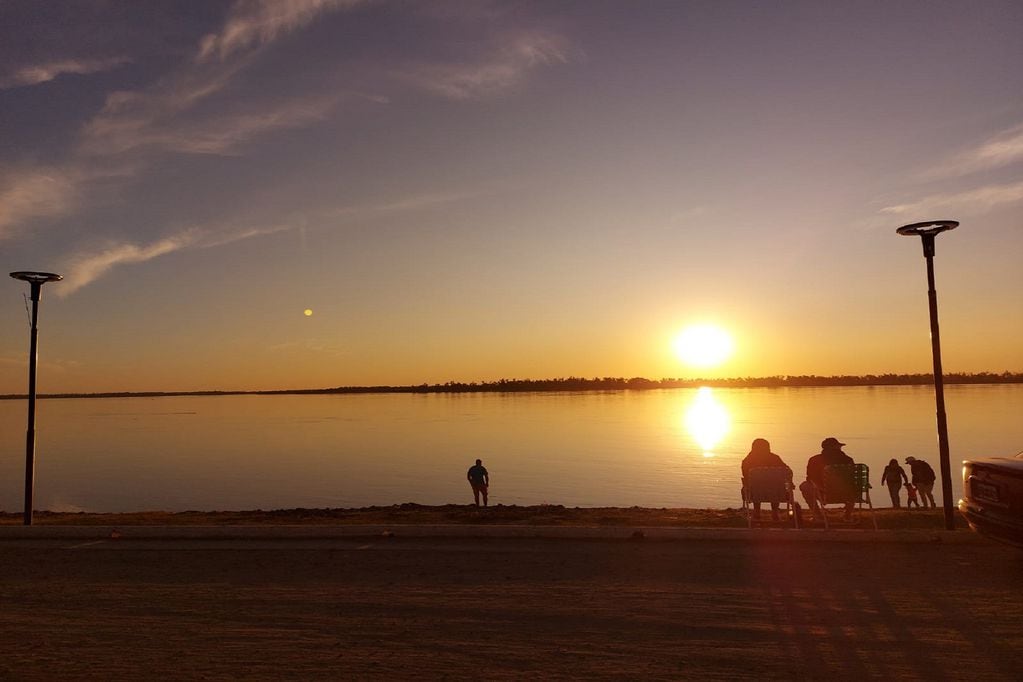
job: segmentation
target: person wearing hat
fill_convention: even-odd
[[[833,465],[854,465],[853,459],[841,450],[845,444],[833,437],[829,437],[822,440],[820,453],[809,458],[806,473],[807,480],[800,484],[799,488],[808,506],[816,519],[820,513],[817,503],[817,489],[824,489],[824,473],[825,467]],[[846,520],[851,518],[854,502],[847,501],[845,511]]]
[[[905,463],[910,466],[913,486],[917,488],[924,508],[928,508],[928,500],[931,508],[936,508],[935,501],[933,495],[933,488],[936,478],[933,468],[925,461],[919,460],[912,456],[905,458]]]

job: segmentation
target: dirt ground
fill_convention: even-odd
[[[279,679],[799,679],[1016,680],[1023,660],[1023,553],[993,543],[777,542],[768,531],[732,540],[674,541],[392,538],[349,540],[0,540],[0,680]]]
[[[578,526],[659,526],[705,528],[740,528],[748,525],[741,509],[715,509],[618,507],[598,508],[565,507],[561,505],[538,505],[532,506],[496,505],[486,509],[477,509],[471,505],[440,505],[434,506],[407,503],[352,509],[293,509],[238,511],[138,512],[113,514],[40,512],[34,514],[35,525],[93,525],[116,526],[152,525],[291,525],[440,524]],[[876,509],[877,525],[882,529],[944,529],[942,510]],[[866,508],[858,511],[851,523],[841,522],[841,508],[833,507],[829,518],[843,528],[873,528],[869,512]],[[24,521],[21,513],[0,513],[0,525],[19,525]],[[781,527],[789,522],[772,523],[765,506],[762,525]],[[957,527],[966,528],[966,523],[957,511],[955,515]],[[814,523],[807,518],[807,527],[823,527],[822,523]]]

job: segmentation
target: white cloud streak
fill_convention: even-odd
[[[1010,184],[992,185],[953,194],[933,194],[912,202],[881,208],[882,213],[900,216],[913,215],[925,219],[933,218],[936,212],[950,210],[959,211],[984,212],[1002,205],[1023,201],[1023,181]]]
[[[326,217],[371,215],[381,213],[404,212],[431,208],[474,198],[489,193],[485,191],[462,191],[460,192],[439,192],[418,194],[386,202],[366,205],[344,207],[329,212]]]
[[[397,77],[420,88],[448,98],[459,100],[471,99],[499,93],[516,85],[525,77],[526,73],[536,67],[569,61],[568,52],[560,37],[541,32],[526,32],[504,40],[491,55],[481,61],[447,64],[424,64],[408,68],[397,73]]]
[[[155,163],[159,154],[237,154],[246,143],[269,132],[311,125],[330,116],[343,96],[352,95],[383,103],[390,101],[386,95],[350,93],[284,98],[278,94],[261,93],[247,100],[233,98],[226,112],[218,98],[269,44],[310,24],[323,13],[354,7],[370,0],[240,0],[233,5],[220,31],[202,37],[194,57],[173,73],[143,89],[110,93],[103,109],[83,127],[70,159],[60,167],[31,169],[0,179],[0,240],[18,224],[36,218],[55,218],[78,210],[84,197],[91,195],[96,181],[110,175],[136,175]],[[397,73],[383,65],[375,68],[380,76],[394,75],[415,87],[454,99],[468,99],[498,93],[517,85],[532,68],[569,61],[567,49],[559,37],[537,30],[499,36],[481,58],[438,64],[420,64]],[[243,228],[227,223],[189,229],[149,241],[112,241],[97,249],[76,252],[65,261],[65,280],[55,293],[68,296],[116,268],[147,261],[184,250],[214,247],[297,227],[295,221],[284,223]],[[323,212],[319,217],[415,210],[475,196],[479,192],[417,195],[382,204]],[[104,65],[67,62],[31,77],[41,79]],[[109,59],[104,68],[117,65]]]
[[[62,217],[77,209],[88,184],[109,174],[101,168],[115,158],[133,152],[132,166],[138,171],[150,164],[154,152],[202,154],[232,154],[251,139],[273,131],[304,126],[326,118],[338,102],[338,95],[308,97],[300,100],[249,103],[235,112],[190,119],[185,114],[224,89],[250,61],[240,50],[255,43],[257,48],[312,21],[317,15],[328,10],[356,5],[357,1],[293,0],[250,2],[244,0],[235,4],[221,32],[202,39],[223,58],[234,54],[230,63],[191,65],[143,90],[110,93],[103,109],[82,128],[73,156],[61,166],[46,168],[27,168],[0,178],[0,240],[10,235],[17,225],[34,219]],[[120,57],[102,60],[67,60],[22,69],[15,77],[17,83],[43,82],[64,73],[90,73],[128,62]],[[81,265],[82,281],[95,279],[86,275],[95,269]],[[127,250],[120,257],[130,257]]]
[[[202,63],[215,57],[222,61],[234,53],[247,48],[256,47],[269,43],[312,22],[320,14],[328,11],[351,8],[365,0],[240,0],[233,5],[225,25],[220,32],[203,36],[195,60]]]
[[[51,81],[65,74],[87,75],[109,70],[130,62],[129,58],[121,56],[102,59],[67,59],[20,67],[12,74],[6,78],[0,79],[0,89],[6,89],[17,87],[32,86]]]
[[[102,114],[91,122],[84,132],[83,149],[94,155],[116,154],[136,150],[161,151],[191,154],[233,154],[241,146],[255,137],[277,130],[301,127],[326,119],[338,100],[337,96],[319,96],[264,105],[260,110],[211,117],[198,121],[162,121],[164,114],[156,113],[161,95],[148,101],[139,101],[136,110],[122,113],[116,110]]]
[[[148,244],[141,245],[129,242],[109,243],[94,251],[74,255],[63,269],[67,274],[55,291],[59,296],[66,297],[99,278],[118,266],[141,263],[182,250],[212,248],[251,238],[293,229],[293,224],[275,224],[271,225],[243,228],[190,228],[173,235]]]
[[[66,296],[95,280],[116,266],[123,264],[144,262],[181,249],[194,242],[195,236],[190,231],[143,246],[128,243],[111,244],[91,254],[86,254],[73,258],[66,269],[67,274],[57,293],[62,297]]]
[[[0,182],[0,240],[8,235],[21,223],[31,218],[59,216],[67,213],[76,202],[78,191],[77,174],[66,169],[51,168],[28,170],[21,172],[10,172]]]
[[[62,297],[70,295],[119,266],[140,263],[183,250],[213,248],[252,238],[303,228],[309,220],[309,216],[294,216],[289,219],[268,224],[243,227],[235,225],[217,225],[187,228],[172,236],[144,245],[126,242],[108,243],[97,250],[73,256],[61,270],[68,273],[59,287],[55,287],[56,293]],[[402,212],[446,204],[481,195],[481,192],[461,192],[443,193],[439,192],[411,196],[373,205],[347,208],[316,214],[319,219],[341,216],[368,215],[385,212]]]
[[[952,157],[924,174],[928,179],[960,176],[976,172],[1004,167],[1023,160],[1023,124],[1019,124],[993,136],[973,148]]]

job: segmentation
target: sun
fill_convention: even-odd
[[[674,340],[672,345],[678,357],[686,364],[694,367],[707,368],[718,366],[729,358],[734,350],[734,343],[730,334],[719,326],[707,324],[687,326]]]

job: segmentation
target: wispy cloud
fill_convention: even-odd
[[[350,207],[310,215],[299,215],[263,224],[220,224],[186,228],[171,236],[146,244],[127,242],[108,243],[98,249],[73,255],[62,269],[67,275],[55,292],[62,297],[72,294],[121,265],[136,264],[184,250],[215,248],[248,239],[293,230],[304,230],[310,219],[326,219],[342,216],[367,215],[378,213],[412,211],[450,203],[478,196],[483,192],[441,192],[420,194],[370,205]]]
[[[294,225],[286,222],[262,226],[236,227],[213,226],[202,228],[194,227],[183,230],[171,236],[146,244],[140,244],[128,242],[108,243],[98,249],[72,256],[63,269],[67,274],[56,293],[62,297],[69,295],[96,280],[118,266],[145,262],[156,258],[187,249],[203,249],[216,247],[255,237],[294,229]]]
[[[258,138],[277,131],[308,126],[331,117],[346,97],[387,104],[391,95],[377,90],[399,82],[453,99],[469,99],[499,93],[520,83],[532,69],[570,61],[570,51],[561,36],[540,30],[478,31],[478,23],[490,24],[489,16],[465,18],[479,40],[456,45],[466,56],[442,63],[421,63],[396,70],[390,58],[362,67],[351,89],[338,88],[336,74],[328,79],[331,86],[325,95],[322,87],[311,94],[305,81],[288,92],[247,87],[243,73],[257,66],[269,45],[304,28],[328,12],[349,9],[373,0],[240,0],[231,7],[220,29],[199,39],[194,53],[163,77],[139,89],[109,93],[103,108],[83,125],[66,161],[58,166],[25,170],[0,180],[0,239],[13,232],[12,226],[39,218],[56,218],[77,211],[104,187],[97,182],[114,172],[124,175],[127,183],[157,164],[165,154],[240,154]],[[162,235],[110,241],[98,248],[78,249],[64,261],[66,278],[57,293],[67,296],[119,267],[144,262],[187,249],[209,248],[300,226],[294,221],[243,227],[231,220]],[[476,196],[480,191],[413,195],[378,204],[324,210],[312,215],[300,209],[294,213],[313,219],[423,209]],[[68,72],[79,67],[65,65],[45,73]],[[116,65],[108,59],[106,69]]]
[[[48,62],[21,67],[5,78],[0,78],[0,89],[7,89],[15,87],[31,86],[51,81],[64,74],[71,74],[84,75],[105,71],[132,61],[127,57],[120,56],[102,59],[68,59]]]
[[[333,10],[351,8],[365,0],[240,0],[233,5],[226,23],[220,32],[206,35],[201,40],[196,58],[198,62],[208,61],[214,57],[223,60],[238,51],[269,43],[284,35],[307,25],[321,13]]]
[[[234,154],[247,142],[273,131],[305,126],[328,117],[340,97],[334,94],[291,99],[251,100],[234,104],[231,111],[194,116],[195,109],[228,86],[251,62],[244,48],[263,46],[280,36],[307,24],[324,11],[358,4],[353,0],[343,2],[320,0],[285,0],[261,2],[240,1],[233,8],[221,32],[202,39],[223,58],[219,62],[204,65],[188,64],[143,90],[111,92],[102,110],[83,126],[71,157],[61,165],[47,168],[27,168],[0,178],[0,239],[10,235],[12,226],[35,219],[59,217],[77,209],[92,182],[110,174],[102,168],[113,163],[140,172],[155,162],[154,153]],[[113,67],[127,61],[126,57],[101,60],[62,61],[19,70],[18,83],[39,82],[63,73],[85,73]],[[99,255],[93,263],[81,263],[82,282],[96,278],[85,276],[104,262]],[[132,258],[130,249],[117,252],[121,258]]]
[[[191,154],[232,154],[245,143],[259,136],[277,130],[300,127],[325,119],[338,102],[338,96],[313,96],[308,98],[274,103],[265,103],[253,110],[211,116],[201,120],[161,120],[166,114],[149,115],[157,101],[146,101],[129,113],[106,113],[90,122],[83,134],[83,149],[94,155],[115,154],[135,150],[162,151]],[[165,99],[162,95],[154,100]]]
[[[952,210],[960,211],[983,212],[1002,205],[1023,201],[1023,181],[1009,184],[990,185],[963,192],[948,194],[933,194],[912,202],[890,206],[881,209],[882,213],[901,216],[911,215],[921,217],[921,219],[932,218],[937,211]]]
[[[400,71],[396,74],[399,78],[420,88],[453,99],[469,99],[495,94],[517,85],[529,71],[536,67],[569,61],[568,50],[563,40],[558,36],[543,32],[531,31],[503,39],[491,53],[481,58],[458,63],[434,63],[417,65]]]
[[[1000,168],[1023,160],[1023,123],[1002,131],[970,149],[955,155],[924,174],[926,178],[939,178],[959,176],[985,170]]]
[[[160,240],[150,244],[141,246],[129,243],[111,244],[95,252],[74,257],[66,269],[67,274],[57,293],[61,296],[66,296],[95,280],[116,266],[123,264],[144,262],[152,259],[184,248],[195,241],[195,234],[191,232],[184,233]]]
[[[12,230],[22,222],[31,218],[59,216],[68,212],[76,201],[78,191],[77,174],[61,168],[40,168],[8,173],[4,178],[0,179],[0,240],[10,234]]]
[[[325,217],[367,215],[381,213],[402,212],[427,209],[477,197],[487,194],[488,190],[467,190],[465,191],[443,192],[430,192],[418,194],[378,203],[343,207],[330,211]]]

